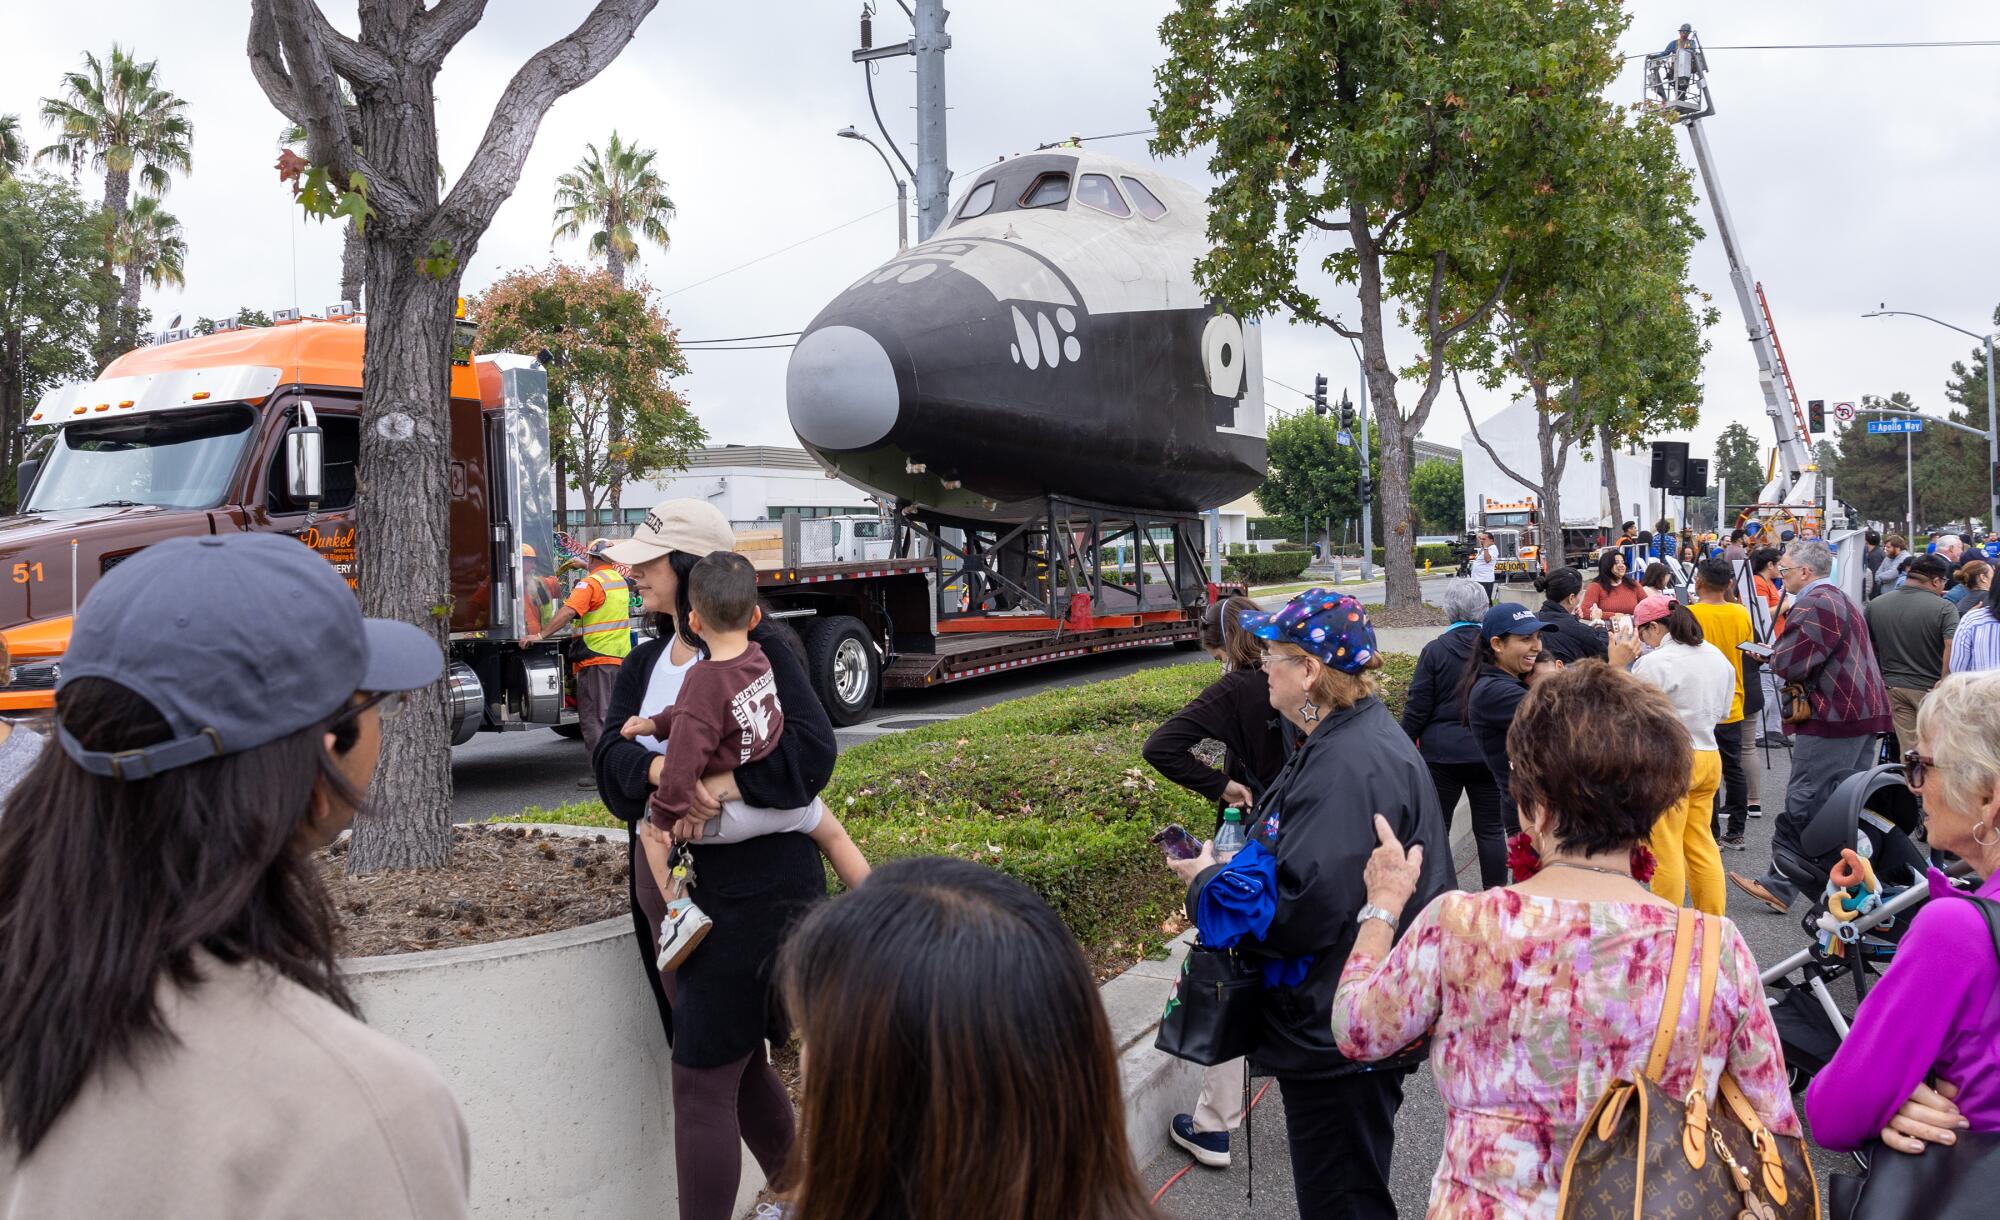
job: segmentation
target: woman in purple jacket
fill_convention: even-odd
[[[1807,1111],[1815,1141],[1835,1150],[1854,1150],[1878,1135],[1889,1149],[1920,1153],[1924,1142],[1952,1144],[1955,1130],[2000,1133],[2000,957],[1986,918],[1972,901],[1955,894],[1934,869],[1928,879],[1933,896],[1902,939],[1891,967],[1861,1004],[1847,1040],[1807,1091]],[[1983,901],[2000,903],[2000,672],[1950,675],[1927,696],[1917,716],[1917,749],[1905,755],[1911,788],[1924,799],[1930,844],[1965,859],[1985,881],[1975,893]]]

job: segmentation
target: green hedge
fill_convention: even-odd
[[[1296,579],[1307,567],[1311,559],[1310,552],[1301,550],[1229,556],[1224,574],[1227,579],[1253,584],[1275,583]]]
[[[1054,689],[931,726],[866,742],[843,753],[824,795],[872,864],[914,855],[947,855],[978,861],[1020,879],[1053,907],[1098,966],[1124,965],[1158,952],[1168,935],[1162,926],[1179,912],[1184,896],[1149,837],[1171,821],[1205,835],[1214,823],[1212,806],[1160,777],[1140,756],[1146,735],[1220,675],[1214,662],[1152,668],[1106,682]],[[1377,675],[1382,697],[1399,714],[1414,668],[1414,657],[1389,653]],[[608,816],[597,802],[582,802],[554,811],[535,810],[512,820],[604,823]]]

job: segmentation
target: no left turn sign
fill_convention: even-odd
[[[1854,402],[1843,401],[1834,403],[1834,412],[1836,419],[1842,422],[1849,422],[1854,419],[1856,411]]]

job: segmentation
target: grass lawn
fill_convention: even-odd
[[[1216,815],[1206,802],[1161,778],[1140,756],[1146,735],[1220,675],[1212,661],[1154,668],[1100,683],[1052,689],[948,721],[866,742],[842,754],[824,796],[872,863],[914,855],[946,855],[975,860],[1015,876],[1051,904],[1101,971],[1156,954],[1180,926],[1181,888],[1163,866],[1149,836],[1173,821],[1205,835]],[[497,820],[621,826],[597,801],[583,801]],[[1392,712],[1399,712],[1414,668],[1414,657],[1388,653],[1377,681]]]

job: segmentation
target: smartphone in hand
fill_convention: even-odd
[[[1171,824],[1151,837],[1151,841],[1160,846],[1167,859],[1186,860],[1198,857],[1202,849],[1202,842],[1179,824]]]

